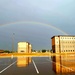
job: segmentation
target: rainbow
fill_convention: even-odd
[[[15,24],[25,24],[25,23],[29,24],[33,24],[37,25],[38,24],[44,26],[42,25],[47,26],[48,26],[64,34],[65,35],[69,35],[67,33],[60,29],[50,24],[41,23],[41,22],[29,21],[21,21],[17,22],[14,22],[5,24],[1,24],[0,26],[10,25]]]

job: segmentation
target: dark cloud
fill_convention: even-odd
[[[11,40],[11,38],[13,33],[15,33],[15,49],[17,49],[17,42],[20,41],[28,41],[32,43],[34,49],[40,49],[44,48],[49,49],[51,48],[51,40],[50,38],[54,35],[62,34],[62,32],[52,28],[51,27],[38,24],[34,24],[30,23],[25,24],[21,23],[15,24],[11,24],[11,23],[24,21],[39,22],[47,24],[50,24],[59,29],[62,30],[67,33],[71,34],[75,34],[74,30],[75,26],[75,14],[74,16],[75,10],[75,0],[56,0],[58,1],[54,0],[25,0],[0,0],[0,25],[4,25],[5,26],[0,26],[0,37],[1,35],[0,40],[1,41],[0,44],[1,48],[7,49],[5,48],[11,49],[12,38]],[[7,25],[8,24],[10,25]]]

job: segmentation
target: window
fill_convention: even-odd
[[[21,52],[24,52],[24,50],[21,50]]]

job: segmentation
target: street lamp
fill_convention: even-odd
[[[14,50],[14,37],[15,33],[13,33],[12,38],[12,54]]]

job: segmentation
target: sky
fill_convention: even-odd
[[[32,49],[38,50],[45,49],[51,49],[51,37],[55,35],[75,35],[75,0],[0,0],[0,49],[3,49],[12,50],[12,44],[13,42],[14,46],[14,50],[17,50],[17,43],[20,42],[26,42],[26,41],[31,43],[32,45]],[[12,37],[15,40],[12,42]],[[14,32],[14,36],[13,34]]]

